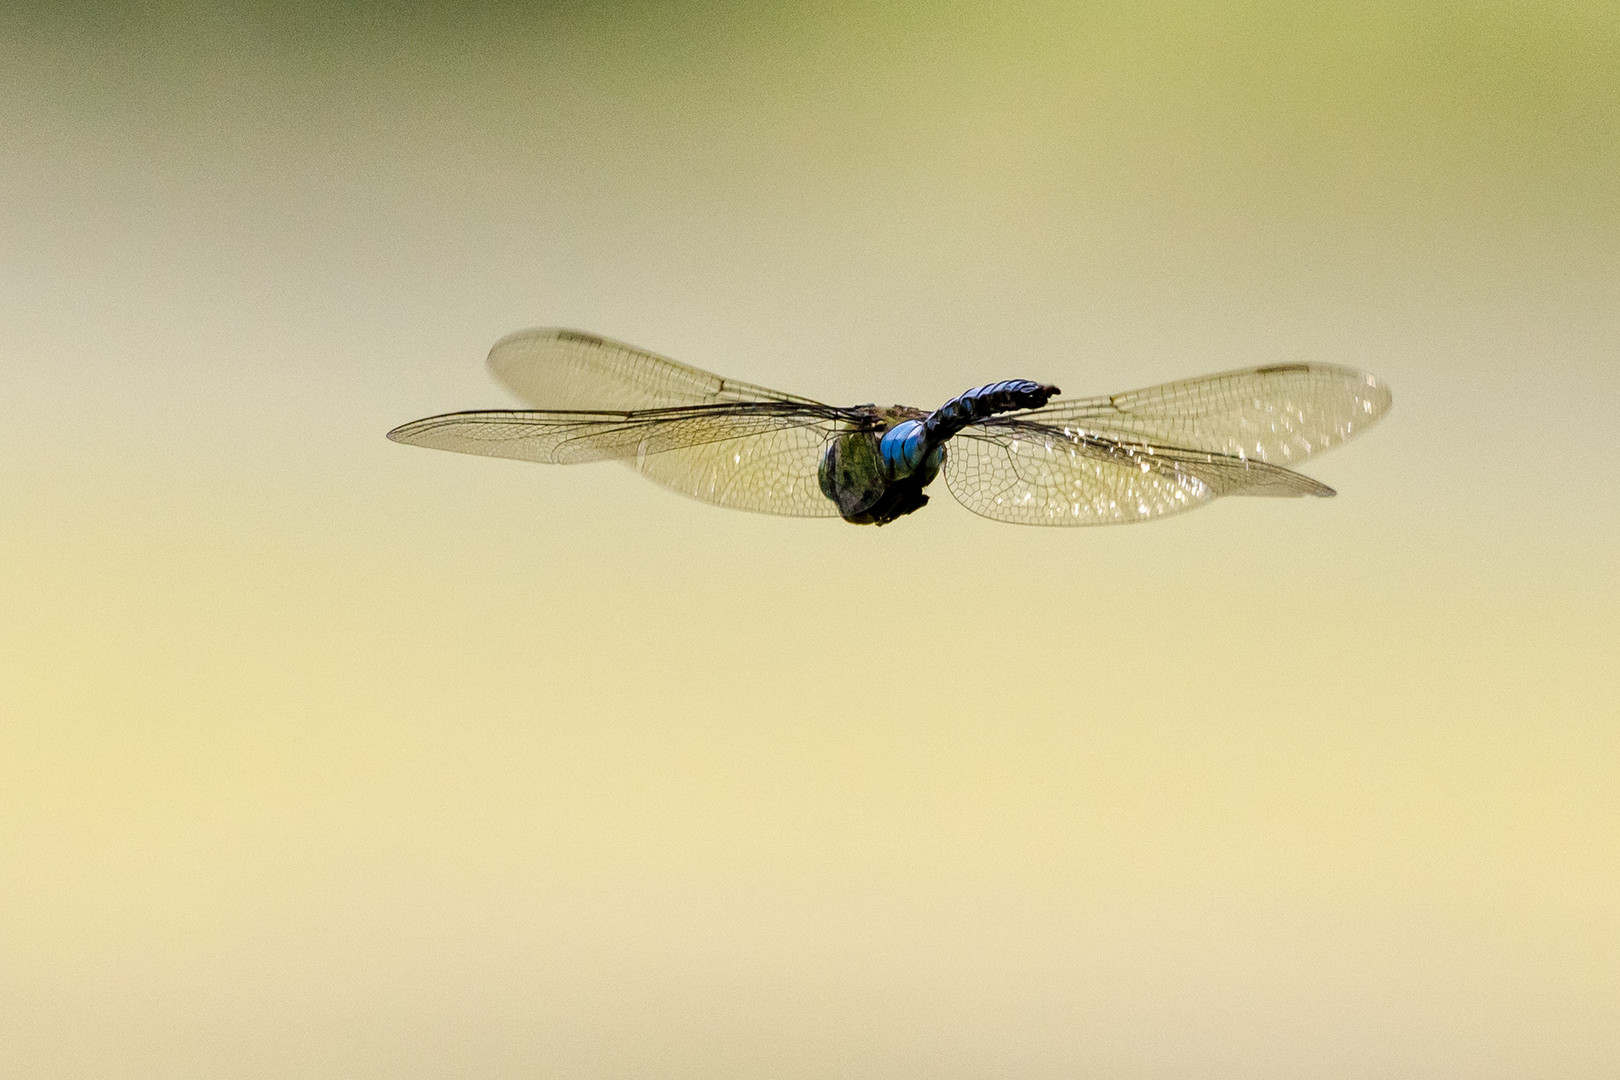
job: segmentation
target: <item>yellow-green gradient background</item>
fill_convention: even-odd
[[[0,1074],[21,1077],[1302,1077],[1611,1078],[1620,1072],[1620,17],[1613,3],[1253,3],[1232,4],[568,5],[461,12],[448,5],[8,5],[0,40]],[[973,384],[1024,376],[1095,394],[1233,366],[1315,359],[1367,367],[1395,388],[1389,420],[1308,471],[1342,490],[1331,502],[1231,501],[1157,525],[1085,532],[1020,529],[975,519],[948,498],[882,531],[724,512],[675,497],[614,466],[554,470],[396,447],[382,432],[427,413],[510,403],[481,367],[488,344],[514,328],[582,326],[742,378],[838,402],[936,402]]]

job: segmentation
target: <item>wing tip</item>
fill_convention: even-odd
[[[415,420],[397,426],[388,431],[385,436],[390,441],[404,445],[421,445],[415,438],[420,432],[428,421],[422,420]]]
[[[1302,498],[1306,497],[1325,498],[1335,497],[1337,493],[1333,488],[1305,475],[1285,470],[1279,470],[1283,475],[1272,474],[1263,477],[1252,485],[1221,493],[1226,495],[1256,497],[1287,498]]]
[[[449,424],[469,418],[477,418],[492,415],[488,413],[470,412],[460,412],[437,415],[418,419],[397,426],[387,432],[385,437],[392,442],[408,445],[431,447],[435,445],[425,437]]]
[[[623,344],[594,333],[566,327],[530,327],[511,332],[498,339],[490,349],[489,356],[492,360],[498,353],[515,344],[545,341],[568,341],[596,347]]]

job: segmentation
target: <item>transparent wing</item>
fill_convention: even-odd
[[[1143,442],[1285,465],[1296,463],[1350,438],[1382,417],[1392,404],[1389,389],[1365,372],[1329,365],[1295,364],[1228,372],[1105,397],[1059,401],[1020,415],[1022,419],[1114,437],[1127,442]]]
[[[779,515],[805,517],[838,517],[838,507],[820,491],[818,469],[833,428],[809,424],[778,428],[757,435],[725,439],[682,450],[641,456],[630,463],[643,475],[680,494],[732,508]]]
[[[948,489],[967,508],[986,517],[1011,523],[1072,526],[1128,523],[1176,514],[1229,494],[1281,496],[1332,495],[1332,490],[1309,478],[1277,466],[1239,457],[1106,438],[1024,420],[1021,413],[1018,419],[999,418],[966,429],[948,444],[945,472]]]
[[[625,411],[734,402],[770,401],[814,405],[812,400],[728,379],[622,343],[573,330],[546,328],[520,331],[498,341],[489,354],[488,365],[494,375],[525,402],[543,410]]]
[[[787,403],[757,402],[625,412],[538,411],[493,411],[456,413],[414,421],[388,433],[393,441],[464,453],[556,464],[619,460],[651,479],[682,494],[732,508],[792,516],[836,517],[838,508],[820,492],[817,472],[825,443],[837,429],[841,413],[825,407],[808,411]]]

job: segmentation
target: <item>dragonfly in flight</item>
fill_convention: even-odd
[[[512,334],[493,346],[488,363],[495,376],[533,408],[458,412],[412,421],[387,433],[393,441],[463,453],[559,464],[617,460],[676,492],[722,506],[788,516],[839,517],[854,524],[886,524],[927,504],[925,488],[941,473],[955,498],[978,515],[1009,523],[1068,526],[1128,523],[1176,514],[1224,496],[1332,496],[1334,491],[1292,467],[1374,424],[1391,406],[1390,391],[1370,374],[1339,366],[1297,363],[1238,370],[1107,396],[1064,399],[1054,385],[1012,379],[971,389],[931,411],[902,405],[839,407],[718,376],[622,343],[568,329],[533,329]]]

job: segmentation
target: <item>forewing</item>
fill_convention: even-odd
[[[780,515],[806,517],[837,517],[838,507],[820,492],[818,469],[833,428],[822,423],[779,427],[754,434],[709,442],[683,449],[643,455],[626,461],[643,475],[680,494],[730,508]]]
[[[1074,526],[1130,523],[1179,513],[1228,494],[1289,496],[1333,494],[1331,490],[1309,478],[1279,467],[1226,455],[1117,440],[1050,427],[1021,419],[992,421],[966,429],[948,444],[945,474],[949,490],[967,509],[996,520],[1025,524]]]
[[[625,344],[574,330],[547,328],[519,331],[499,341],[489,353],[488,364],[493,374],[524,401],[542,410],[623,411],[750,401],[766,401],[817,404],[807,399],[722,377]]]
[[[1056,402],[1020,415],[1022,419],[1113,437],[1122,441],[1148,443],[1291,466],[1345,440],[1377,421],[1391,406],[1390,390],[1366,372],[1331,365],[1295,364],[1227,372],[1104,397]]]
[[[789,516],[837,516],[836,507],[820,493],[817,474],[823,448],[838,424],[832,415],[783,407],[768,411],[758,404],[621,412],[496,411],[456,413],[412,422],[388,433],[393,441],[465,453],[555,464],[613,460],[623,462],[658,483],[680,493],[728,507]]]

